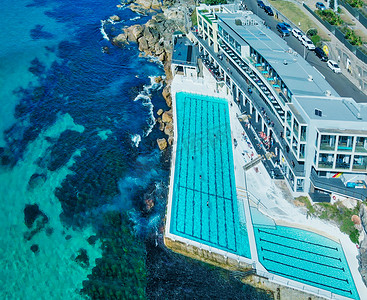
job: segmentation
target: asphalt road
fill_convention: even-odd
[[[291,34],[289,37],[285,37],[285,40],[289,46],[296,51],[302,56],[305,54],[306,60],[320,72],[324,76],[327,81],[335,90],[340,96],[347,97],[351,97],[357,102],[367,102],[367,96],[363,93],[351,82],[343,75],[334,73],[327,65],[326,62],[322,62],[315,54],[313,51],[306,50],[302,43]],[[275,33],[279,34],[280,33],[276,30],[276,26],[278,22],[275,17],[267,15],[264,10],[257,6],[257,0],[245,0],[245,3],[250,10],[251,10],[266,22],[266,23]]]

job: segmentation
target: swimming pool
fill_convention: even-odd
[[[236,193],[229,115],[227,101],[223,99],[181,92],[176,94],[177,138],[177,144],[171,216],[170,233],[180,236],[245,257],[251,258],[245,216],[238,203]]]
[[[254,226],[254,231],[258,255],[260,263],[271,273],[301,282],[337,294],[355,299],[359,299],[359,297],[341,245],[337,242],[326,237],[306,230],[283,226],[268,226],[271,222],[264,222],[264,214],[259,222],[259,212],[254,214],[254,209],[251,210]]]

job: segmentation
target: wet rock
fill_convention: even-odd
[[[109,19],[115,22],[115,21],[118,22],[121,20],[119,16],[115,15],[114,15],[109,18]]]
[[[27,189],[30,190],[34,189],[36,187],[41,185],[45,182],[47,178],[46,174],[44,174],[34,173],[29,180],[28,183]]]
[[[172,106],[172,100],[170,90],[170,86],[168,85],[163,89],[162,93],[162,97],[163,96],[165,100],[167,105],[170,107]]]
[[[124,29],[124,30],[127,35],[128,41],[135,42],[137,42],[139,38],[141,38],[143,34],[144,28],[142,25],[138,24],[136,24]]]
[[[109,54],[110,52],[110,50],[108,46],[106,46],[102,47],[103,54],[104,53]]]
[[[122,46],[126,44],[128,44],[127,37],[128,36],[124,33],[122,33],[120,34],[115,37],[114,37],[112,41],[114,45],[118,46]]]
[[[38,253],[39,251],[39,246],[37,244],[33,244],[30,248],[30,250],[34,253]]]
[[[167,142],[165,138],[160,138],[162,139],[157,139],[158,146],[160,150],[163,150],[167,148]]]
[[[141,51],[145,51],[147,50],[149,46],[148,47],[148,43],[145,37],[143,35],[142,37],[138,39],[139,46],[139,50]]]
[[[169,136],[173,136],[173,127],[172,123],[167,123],[164,129],[164,133]]]
[[[81,248],[78,252],[79,253],[74,260],[76,262],[82,267],[84,268],[88,268],[89,266],[89,258],[85,249]]]
[[[174,140],[173,136],[169,136],[168,139],[168,144],[171,146],[172,145]]]
[[[69,240],[73,237],[70,235],[66,235],[65,238],[65,240]]]
[[[150,198],[148,199],[146,199],[144,200],[145,204],[145,210],[146,212],[150,212],[151,210],[154,206],[154,200]]]
[[[164,109],[160,109],[157,111],[157,115],[160,116],[162,115],[164,111],[162,110]]]
[[[171,110],[164,112],[162,115],[162,121],[165,123],[172,123],[173,119],[172,118],[172,110]]]
[[[135,0],[135,3],[139,5],[143,8],[146,9],[150,9],[152,4],[152,1],[150,0]]]
[[[160,83],[163,81],[162,76],[158,76],[154,78],[154,81],[159,84]],[[162,111],[163,113],[163,110]]]

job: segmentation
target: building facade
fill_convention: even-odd
[[[344,196],[365,200],[367,196],[366,182],[367,166],[367,104],[356,103],[352,98],[340,97],[320,73],[287,45],[284,40],[264,25],[263,20],[249,11],[239,10],[233,5],[210,6],[202,5],[197,8],[198,31],[194,34],[194,39],[198,46],[204,64],[215,77],[218,85],[227,86],[227,91],[249,117],[247,121],[253,126],[267,151],[272,154],[275,168],[280,168],[293,195],[310,194],[315,201],[330,201],[330,197]]]

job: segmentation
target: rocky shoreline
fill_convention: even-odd
[[[122,28],[123,32],[113,38],[112,43],[117,46],[122,47],[129,43],[137,43],[142,56],[151,56],[156,58],[163,64],[165,73],[165,78],[157,77],[156,82],[163,81],[164,87],[162,93],[167,105],[170,109],[166,111],[160,108],[157,112],[158,117],[156,123],[160,130],[166,134],[167,138],[157,139],[157,143],[160,150],[164,150],[173,143],[173,134],[172,101],[170,84],[173,78],[171,71],[171,61],[173,48],[172,37],[173,32],[178,31],[185,32],[186,25],[192,26],[189,24],[185,24],[185,11],[190,9],[193,10],[195,6],[194,2],[186,1],[183,3],[175,3],[175,1],[157,0],[136,0],[126,3],[121,4],[128,5],[129,9],[142,15],[152,15],[151,19],[144,25],[136,24],[129,27]],[[111,21],[119,21],[119,16],[110,16]]]

